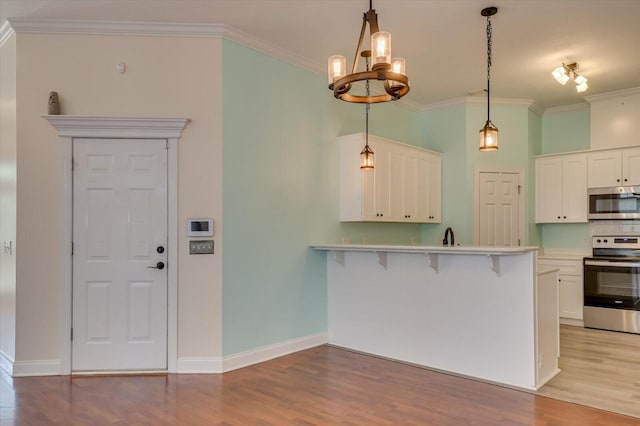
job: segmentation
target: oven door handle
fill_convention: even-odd
[[[612,261],[614,262],[606,261],[599,261],[585,260],[585,265],[588,266],[594,266],[617,267],[627,267],[640,268],[640,263],[626,262],[620,262]]]

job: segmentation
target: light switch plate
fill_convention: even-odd
[[[189,243],[189,254],[214,254],[214,240],[190,240]]]

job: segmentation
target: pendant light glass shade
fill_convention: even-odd
[[[372,63],[372,69],[384,68],[388,68],[391,63],[391,33],[383,31],[379,31],[371,35]]]
[[[391,72],[403,75],[406,75],[406,60],[403,58],[393,58],[391,61]],[[393,80],[388,80],[391,87],[399,86],[403,86],[403,83]]]
[[[564,65],[559,67],[558,67],[551,72],[553,76],[560,84],[565,85],[568,81],[570,78]]]
[[[371,149],[367,143],[364,148],[360,153],[361,159],[360,168],[363,170],[370,170],[374,169],[374,153]]]
[[[346,57],[339,55],[334,55],[329,57],[328,62],[328,80],[329,84],[333,84],[338,80],[346,75]]]
[[[498,130],[495,126],[491,121],[487,121],[484,127],[479,132],[480,138],[479,151],[493,151],[498,149]]]

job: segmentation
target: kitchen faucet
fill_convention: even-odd
[[[446,228],[446,229],[443,241],[443,245],[446,246],[448,245],[453,246],[455,245],[454,234],[454,233],[451,227]],[[449,241],[448,238],[449,234],[451,239],[449,245]]]

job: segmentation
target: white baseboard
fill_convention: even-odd
[[[222,373],[223,369],[222,367],[223,363],[221,357],[183,357],[177,359],[177,369],[176,373],[181,374],[199,374],[218,373]]]
[[[9,376],[13,376],[13,368],[14,362],[13,358],[8,355],[4,351],[0,350],[0,369],[4,370]]]
[[[228,356],[223,358],[223,371],[226,372],[262,362],[303,350],[328,343],[328,334],[324,332],[274,344]]]
[[[563,318],[561,317],[559,321],[561,325],[568,325],[573,326],[584,327],[584,321],[582,320],[573,319],[567,318]]]
[[[221,358],[217,357],[183,357],[177,359],[177,374],[201,374],[222,373],[255,364],[327,343],[329,338],[327,333],[316,334],[274,344]],[[13,377],[43,376],[60,375],[61,365],[60,360],[22,361],[16,362],[0,350],[0,367]]]
[[[60,360],[37,360],[35,361],[17,361],[13,363],[13,377],[45,376],[60,375],[61,369],[61,364]]]

